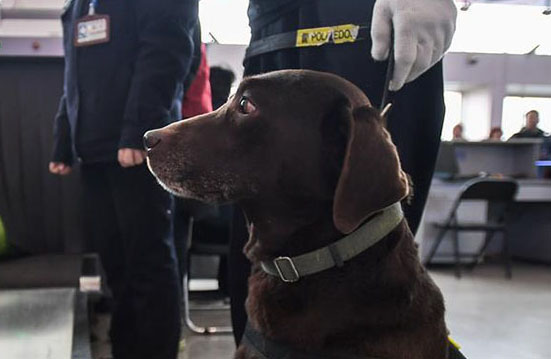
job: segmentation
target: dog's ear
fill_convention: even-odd
[[[369,106],[364,106],[353,110],[349,108],[348,114],[349,128],[349,134],[344,162],[334,195],[333,214],[333,219],[337,229],[343,233],[349,233],[353,231],[365,220],[378,211],[383,209],[404,198],[408,195],[408,183],[406,174],[402,171],[396,149],[392,142],[389,134],[383,127],[381,117],[375,109]]]

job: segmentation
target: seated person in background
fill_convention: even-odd
[[[495,141],[500,141],[502,140],[503,132],[501,128],[499,127],[492,127],[489,134],[488,140]]]
[[[463,125],[461,124],[457,124],[457,125],[453,127],[453,136],[452,141],[466,141],[466,140],[463,136]]]
[[[537,126],[539,122],[539,113],[535,110],[530,110],[525,115],[526,122],[524,127],[517,133],[513,135],[510,139],[527,138],[540,138],[545,136],[545,132],[540,129]]]

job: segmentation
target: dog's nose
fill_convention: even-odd
[[[161,142],[161,136],[159,132],[155,130],[150,131],[146,132],[143,138],[144,146],[147,150],[151,150]]]

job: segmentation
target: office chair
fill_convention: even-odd
[[[429,252],[426,264],[430,263],[443,239],[448,231],[452,231],[453,249],[453,253],[455,264],[455,277],[461,278],[461,268],[460,257],[474,258],[474,262],[473,267],[481,261],[487,248],[495,233],[502,233],[502,255],[505,267],[506,277],[510,279],[512,274],[509,252],[509,246],[508,239],[505,232],[505,225],[504,221],[507,208],[513,201],[518,189],[517,181],[506,179],[477,178],[469,181],[464,185],[455,201],[447,218],[444,222],[433,224],[439,230],[438,234]],[[485,223],[459,223],[457,217],[457,211],[461,203],[470,200],[485,200],[488,204],[488,221]],[[482,232],[486,233],[483,244],[477,253],[460,253],[458,233],[463,231]]]

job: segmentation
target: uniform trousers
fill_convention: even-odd
[[[91,245],[99,254],[102,266],[106,274],[107,283],[112,292],[114,301],[110,332],[114,359],[176,359],[180,335],[180,314],[181,292],[172,233],[172,213],[173,201],[171,195],[160,187],[145,165],[123,168],[117,163],[82,164],[83,197],[85,226]]]

